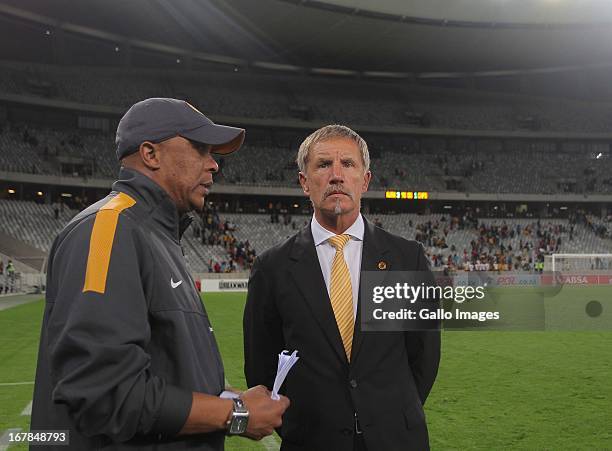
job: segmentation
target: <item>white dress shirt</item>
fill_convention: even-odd
[[[365,227],[363,219],[360,213],[355,221],[344,233],[350,235],[350,239],[343,249],[343,254],[349,270],[351,279],[353,303],[353,310],[354,318],[356,317],[360,277],[361,262],[362,254],[364,229]],[[313,215],[311,223],[311,230],[320,266],[329,295],[330,294],[331,272],[333,260],[335,256],[336,250],[329,242],[328,239],[336,235],[321,226]]]

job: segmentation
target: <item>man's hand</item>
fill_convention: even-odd
[[[264,386],[260,385],[248,390],[242,393],[241,398],[244,402],[246,407],[249,412],[249,419],[246,432],[242,435],[255,440],[259,440],[273,433],[275,428],[281,427],[282,421],[282,415],[289,406],[290,402],[288,398],[281,395],[279,400],[275,400],[271,399],[271,393]]]

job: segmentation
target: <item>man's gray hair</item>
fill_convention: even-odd
[[[317,130],[307,137],[302,143],[299,148],[296,160],[300,172],[305,173],[310,150],[317,143],[336,138],[349,138],[356,142],[361,152],[362,160],[365,169],[364,172],[369,171],[370,162],[370,158],[367,144],[360,135],[350,128],[343,125],[334,124],[325,126]]]

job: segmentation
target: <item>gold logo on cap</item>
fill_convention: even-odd
[[[386,270],[387,268],[387,263],[384,261],[379,261],[377,265],[379,270]]]

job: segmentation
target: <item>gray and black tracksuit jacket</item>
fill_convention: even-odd
[[[150,449],[169,450],[192,449],[215,450],[223,449],[224,435],[222,431],[195,436],[177,437],[190,412],[193,391],[217,395],[224,389],[224,369],[210,322],[187,268],[179,241],[189,221],[180,220],[176,207],[164,190],[146,176],[124,168],[108,196],[77,215],[56,238],[49,257],[46,300],[39,353],[30,430],[70,430],[70,447],[60,446],[59,450],[128,449]]]

